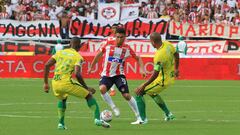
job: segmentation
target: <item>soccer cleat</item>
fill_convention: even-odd
[[[61,123],[58,124],[58,129],[61,130],[66,130],[67,129],[66,126]]]
[[[109,95],[111,96],[115,96],[116,95],[116,91],[113,89],[111,89]]]
[[[113,110],[115,116],[118,117],[120,116],[120,112],[118,108],[116,107],[115,107],[111,110]]]
[[[148,119],[146,117],[143,122],[143,124],[147,124],[148,123]]]
[[[96,118],[94,122],[95,124],[95,125],[104,127],[105,128],[110,128],[112,126],[110,124],[102,120],[97,119]]]
[[[132,125],[143,124],[144,124],[144,121],[143,121],[139,119],[134,122],[131,122]]]
[[[144,121],[140,118],[138,118],[137,121],[133,122],[130,123],[134,125],[139,124],[147,124],[148,123],[148,119],[146,118],[145,117]]]
[[[175,119],[175,117],[171,112],[166,116],[165,116],[164,120],[166,121],[170,121]]]

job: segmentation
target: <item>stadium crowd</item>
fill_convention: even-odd
[[[98,3],[100,2],[104,3],[121,2],[122,5],[130,4],[139,3],[139,16],[151,19],[154,18],[169,18],[173,20],[178,22],[189,23],[218,23],[236,25],[240,25],[240,0],[0,0],[1,4],[0,13],[0,19],[10,19],[22,21],[43,20],[61,20],[61,18],[66,18],[62,20],[65,20],[69,19],[73,16],[83,16],[94,19],[97,19],[98,9]]]

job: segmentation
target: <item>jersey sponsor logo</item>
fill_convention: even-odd
[[[122,63],[123,60],[118,58],[113,57],[109,57],[108,60],[109,61],[111,62]]]
[[[68,52],[64,52],[63,50],[62,54],[68,56],[74,56],[74,54]]]

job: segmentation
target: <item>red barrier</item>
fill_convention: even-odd
[[[180,79],[198,80],[199,79],[204,80],[208,79],[227,80],[240,80],[240,59],[233,59],[223,58],[219,59],[215,58],[184,58],[180,60]],[[0,78],[43,78],[43,73],[44,63],[48,60],[49,56],[22,56],[24,57],[16,56],[0,56]],[[128,59],[125,65],[125,73],[128,79],[141,79],[141,75],[139,73],[139,67],[136,61],[132,59]],[[85,62],[83,66],[83,76],[86,78],[100,78],[100,72],[102,68],[100,62],[96,65],[94,73],[88,75],[86,72],[94,56],[85,56]],[[152,58],[143,58],[145,69],[147,72],[149,77],[152,72],[153,67]]]

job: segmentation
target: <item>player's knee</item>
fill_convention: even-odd
[[[84,98],[87,100],[91,99],[93,97],[91,93],[90,93]]]
[[[122,93],[122,95],[125,99],[125,100],[129,101],[131,99],[131,95],[128,93]]]
[[[104,85],[100,85],[99,87],[101,94],[105,94],[107,91],[107,87]]]

